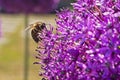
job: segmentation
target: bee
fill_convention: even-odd
[[[42,31],[45,27],[46,29],[46,24],[42,22],[37,22],[33,24],[31,24],[27,29],[26,27],[25,31],[29,29],[31,29],[31,35],[34,41],[37,43],[42,40],[42,38],[38,38],[39,33],[42,33]]]

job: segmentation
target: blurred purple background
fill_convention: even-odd
[[[70,2],[73,2],[73,0],[0,0],[0,12],[5,13],[44,13],[53,12],[57,9],[67,6],[69,6]]]

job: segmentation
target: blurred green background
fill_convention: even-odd
[[[2,12],[1,10],[0,17],[0,24],[2,28],[1,28],[2,33],[2,37],[0,37],[0,80],[41,80],[41,78],[38,74],[40,70],[40,65],[35,65],[32,63],[36,61],[35,56],[38,53],[35,50],[37,46],[37,45],[32,39],[29,30],[29,35],[27,35],[29,39],[29,44],[27,45],[29,52],[27,55],[28,55],[27,68],[27,75],[24,74],[26,74],[25,71],[26,68],[25,67],[26,63],[25,65],[25,48],[26,50],[25,45],[26,45],[25,40],[26,40],[25,33],[24,28],[25,30],[26,24],[26,15],[23,13],[14,13],[14,14],[7,12],[9,13]],[[31,24],[35,22],[39,21],[52,24],[54,26],[56,26],[55,21],[56,16],[55,15],[54,10],[51,14],[51,11],[50,13],[38,14],[40,13],[35,14],[31,13],[27,15],[28,22],[27,25]],[[69,3],[74,1],[72,0],[62,0],[58,5],[57,9],[61,9],[59,8],[69,6]],[[27,78],[24,77],[26,76]]]
[[[25,27],[24,18],[25,16],[21,14],[17,15],[4,14],[0,14],[1,19],[2,23],[2,38],[0,38],[0,69],[0,80],[23,80],[24,76],[24,58],[25,52],[24,54],[25,46],[25,38],[24,25]],[[29,46],[28,46],[30,51],[29,52],[29,80],[40,80],[38,74],[40,65],[33,65],[33,61],[34,62],[36,61],[35,57],[34,57],[37,52],[35,50],[37,46],[37,44],[33,41],[31,37],[30,33],[29,31],[29,35],[28,35],[30,40],[29,41]],[[54,22],[55,16],[54,14],[43,14],[41,15],[29,15],[29,24],[33,23],[37,21],[40,21],[53,24],[54,26],[55,24],[55,20]]]

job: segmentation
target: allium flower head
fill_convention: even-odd
[[[98,80],[119,80],[120,78],[120,5],[120,1],[114,0],[79,0],[75,3],[72,3],[74,10],[64,9],[62,11],[57,13],[57,17],[56,22],[58,27],[56,29],[56,33],[53,32],[53,28],[51,25],[50,29],[44,29],[43,33],[38,36],[39,37],[43,39],[40,43],[37,50],[38,51],[38,55],[36,57],[41,60],[36,64],[40,64],[42,69],[44,70],[43,73],[39,73],[44,77],[49,80]]]

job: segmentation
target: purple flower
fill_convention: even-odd
[[[37,63],[43,67],[41,67],[44,71],[45,72],[41,73],[46,79],[51,80],[84,80],[82,79],[89,80],[119,80],[120,78],[120,26],[120,17],[119,13],[120,13],[119,5],[119,1],[115,0],[79,0],[75,3],[72,3],[74,10],[64,9],[62,11],[57,13],[57,17],[56,22],[58,27],[56,28],[56,32],[53,32],[53,28],[51,25],[49,30],[47,27],[44,31],[43,29],[43,33],[39,34],[39,37],[43,39],[42,40],[39,45],[37,49],[38,53],[37,57],[41,60]]]

